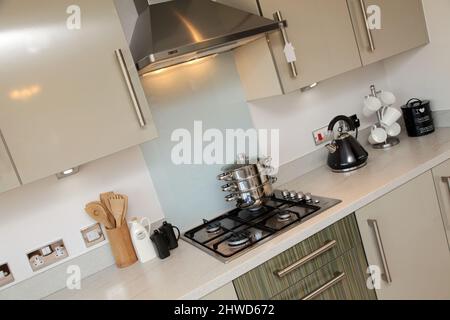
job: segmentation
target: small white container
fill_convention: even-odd
[[[135,218],[129,222],[129,225],[132,242],[135,249],[136,254],[140,262],[141,263],[145,263],[155,258],[156,254],[150,239],[150,228],[151,224],[148,218]]]

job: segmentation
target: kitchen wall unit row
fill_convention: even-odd
[[[398,299],[450,299],[450,254],[444,231],[439,205],[431,172],[427,172],[357,212],[358,223],[369,265],[379,266],[383,276],[381,283],[381,289],[376,291],[378,298],[383,300]]]
[[[367,65],[376,62],[403,52],[429,43],[429,39],[427,27],[423,9],[422,0],[347,0],[352,20],[355,27],[355,34],[359,49],[363,65]],[[361,4],[367,8],[373,5],[378,6],[381,10],[381,29],[367,30],[361,8]]]
[[[276,32],[269,35],[267,39],[262,39],[235,50],[236,63],[248,101],[289,93],[312,84],[389,57],[399,53],[428,43],[428,35],[421,0],[415,0],[301,0],[297,1],[285,0],[220,0],[220,2],[273,19],[275,13],[279,11],[288,24],[284,38],[282,32]],[[368,30],[365,23],[364,15],[371,4],[381,7],[381,30]],[[293,64],[288,64],[284,51],[286,39],[295,47],[297,61]],[[296,77],[293,71],[294,65],[297,72]]]
[[[276,300],[280,299],[287,300],[313,299],[340,300],[376,299],[375,292],[367,288],[366,282],[367,276],[367,265],[358,230],[355,216],[351,215],[281,254],[249,272],[234,281],[234,285],[239,299],[246,300],[272,299]]]
[[[443,218],[445,229],[447,235],[449,246],[450,248],[450,160],[438,166],[433,169],[433,174],[436,188],[440,205],[442,218]]]
[[[76,2],[65,0],[57,1],[5,0],[0,2],[0,61],[2,68],[0,79],[0,128],[22,182],[28,183],[108,155],[155,138],[157,134],[148,105],[112,0],[81,0]],[[18,186],[1,147],[0,192]]]

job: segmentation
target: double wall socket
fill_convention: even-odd
[[[5,286],[13,282],[14,282],[14,278],[8,265],[9,264],[2,264],[4,265],[0,265],[0,288]]]
[[[28,259],[31,267],[34,272],[38,271],[62,260],[68,257],[69,255],[62,239],[53,243],[46,246],[42,247],[27,254]]]

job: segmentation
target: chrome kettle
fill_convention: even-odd
[[[367,163],[369,154],[361,145],[357,140],[357,138],[353,137],[349,132],[356,131],[356,135],[358,134],[358,130],[355,125],[354,121],[348,117],[344,116],[338,116],[331,121],[328,128],[328,136],[333,137],[333,141],[326,146],[329,152],[328,159],[328,165],[332,170],[334,172],[349,172],[364,167]],[[334,136],[334,128],[339,122],[341,126],[337,137]]]

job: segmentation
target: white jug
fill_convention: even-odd
[[[150,239],[150,232],[151,224],[148,218],[143,217],[141,218],[135,218],[129,222],[130,232],[133,244],[136,254],[138,258],[141,263],[145,263],[155,258],[156,254]]]

